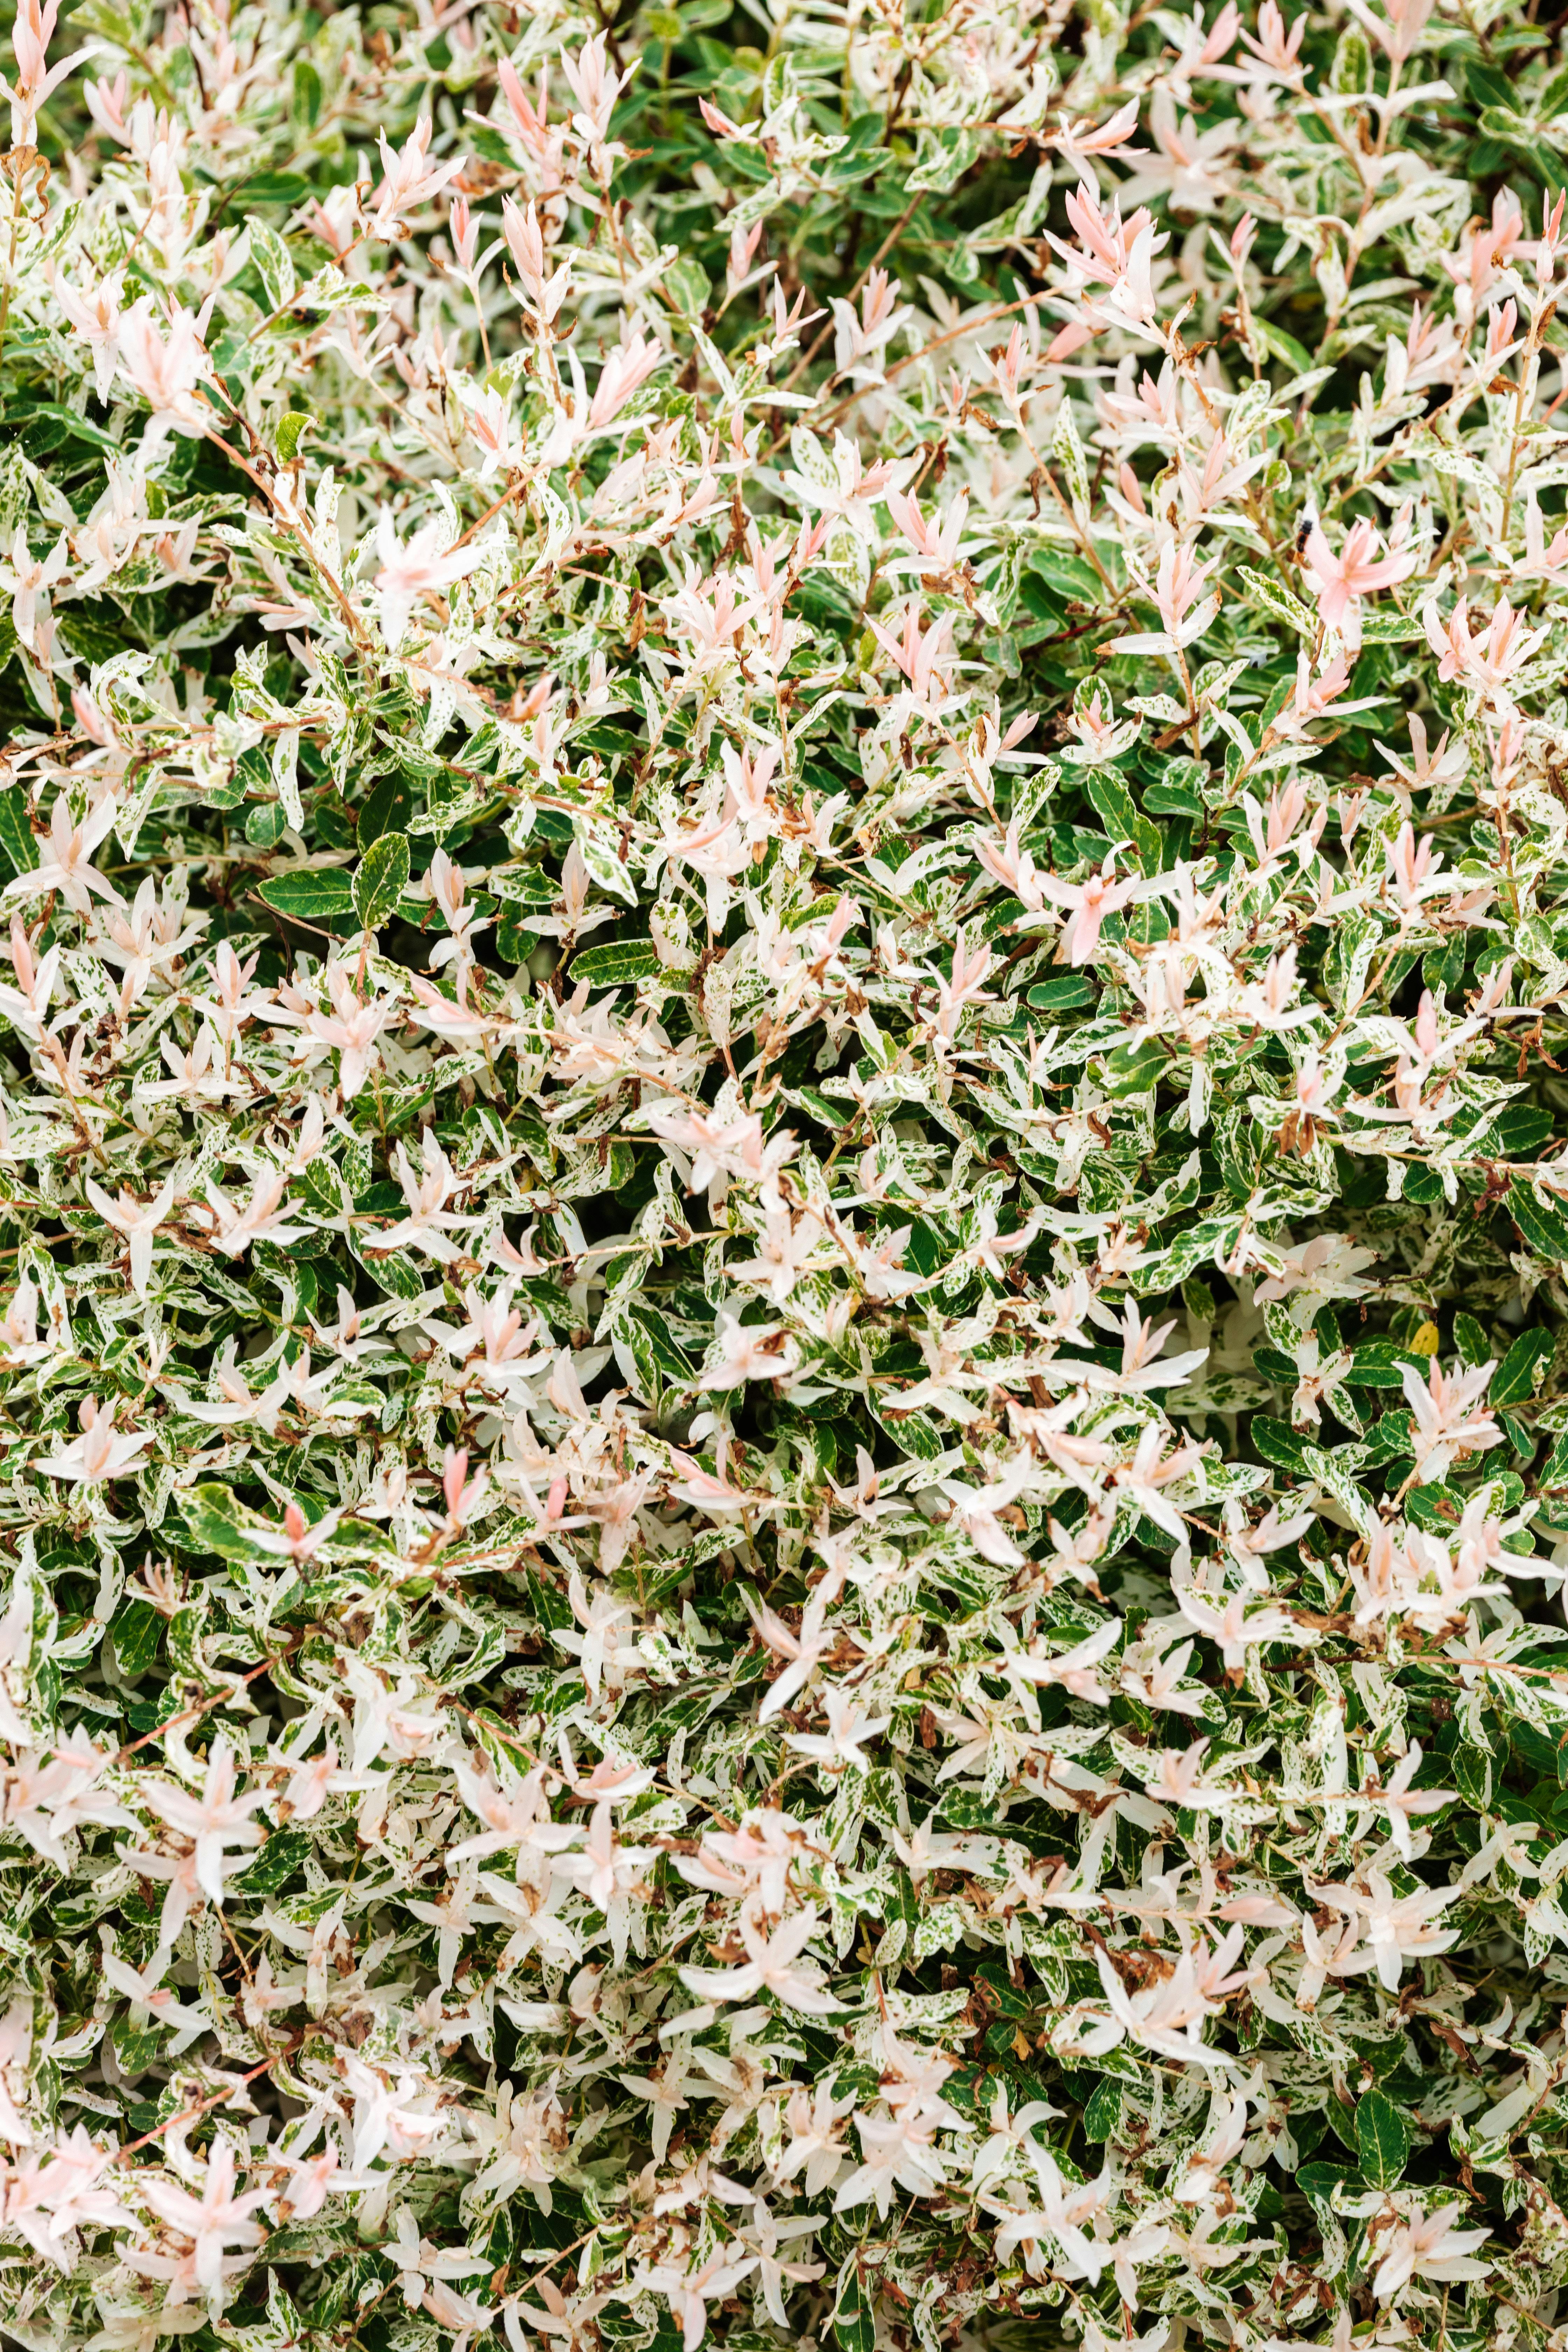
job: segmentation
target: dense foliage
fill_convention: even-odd
[[[1568,41],[1512,0],[1372,0],[1187,16],[1124,0],[382,0],[362,8],[23,0],[0,173],[0,919],[10,937],[0,1008],[0,2330],[26,2352],[421,2352],[1080,2346],[1555,2347],[1568,2251]]]

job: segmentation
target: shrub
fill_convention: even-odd
[[[1568,2080],[1568,789],[1562,37],[1503,0],[1184,16],[1113,0],[789,6],[241,8],[23,1],[0,184],[4,765],[1,1110],[3,2330],[28,2352],[435,2347],[610,2352],[976,2344],[1561,2346]]]

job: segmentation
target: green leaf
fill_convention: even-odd
[[[1478,1811],[1484,1811],[1491,1801],[1492,1769],[1491,1758],[1487,1750],[1468,1741],[1461,1741],[1455,1748],[1452,1758],[1452,1768],[1456,1785],[1467,1802]]]
[[[1369,1449],[1363,1467],[1375,1468],[1401,1458],[1411,1452],[1412,1415],[1407,1408],[1394,1408],[1382,1413],[1369,1434]]]
[[[366,851],[353,882],[353,903],[365,931],[377,930],[392,915],[410,877],[410,845],[407,835],[391,830],[379,835]]]
[[[534,1618],[538,1624],[549,1631],[563,1631],[574,1625],[574,1613],[565,1596],[547,1581],[531,1566],[526,1571],[526,1582]]]
[[[656,976],[662,968],[652,940],[634,940],[619,942],[608,942],[587,950],[573,957],[569,975],[574,982],[586,982],[594,987],[613,987]]]
[[[922,1411],[912,1409],[901,1412],[889,1402],[872,1407],[880,1426],[907,1456],[926,1460],[936,1460],[945,1450],[944,1437],[935,1420]]]
[[[157,2059],[163,2038],[162,2031],[154,2024],[134,2025],[128,2011],[116,2018],[110,2028],[110,2037],[120,2071],[128,2077],[133,2078],[144,2073]]]
[[[323,94],[320,74],[307,58],[296,58],[292,74],[291,113],[294,121],[303,130],[313,129],[320,116]]]
[[[243,829],[247,844],[263,850],[269,850],[276,846],[288,828],[288,815],[279,800],[268,799],[247,809]],[[270,777],[268,773],[268,782],[270,789]]]
[[[1568,1486],[1568,1430],[1557,1436],[1550,1454],[1540,1475],[1540,1486],[1544,1490]]]
[[[400,1249],[393,1248],[383,1254],[372,1255],[369,1244],[374,1244],[374,1233],[367,1233],[351,1237],[350,1245],[354,1256],[384,1291],[406,1300],[422,1297],[426,1285],[417,1268]]]
[[[1298,2168],[1294,2184],[1310,2201],[1321,2225],[1327,2227],[1333,2219],[1332,2199],[1336,2188],[1358,2186],[1355,2177],[1345,2165],[1314,2159]],[[1342,2228],[1342,2222],[1334,2225]]]
[[[110,1626],[116,1664],[122,1678],[132,1681],[146,1671],[156,1657],[161,1640],[163,1622],[157,1611],[149,1602],[132,1598],[123,1599]]]
[[[120,454],[123,445],[114,436],[67,406],[54,402],[28,399],[23,406],[6,410],[5,423],[10,424],[48,419],[65,427],[67,434],[108,453]]]
[[[1272,320],[1254,314],[1254,329],[1259,341],[1299,375],[1308,374],[1314,368],[1312,356],[1302,344]]]
[[[1052,452],[1067,487],[1070,502],[1078,514],[1087,515],[1089,503],[1089,488],[1088,469],[1070,401],[1064,396],[1059,406],[1052,443]]]
[[[345,915],[353,910],[354,900],[348,877],[339,869],[319,869],[273,877],[260,886],[258,894],[274,912],[294,920],[319,922]]]
[[[873,2297],[859,2272],[863,2255],[858,2246],[845,2262],[837,2276],[833,2314],[834,2333],[842,2352],[875,2352],[876,2330]]]
[[[302,1191],[313,1207],[325,1216],[335,1218],[342,1216],[347,1204],[344,1190],[336,1165],[328,1158],[319,1157],[307,1164],[300,1172],[299,1181]]]
[[[1358,2162],[1363,2179],[1375,2188],[1387,2189],[1398,2181],[1410,2155],[1410,2135],[1401,2110],[1385,2093],[1373,2088],[1363,2094],[1356,2107],[1354,2124]]]
[[[1331,67],[1330,80],[1331,89],[1337,93],[1354,94],[1371,90],[1373,81],[1373,58],[1370,44],[1359,26],[1347,26],[1341,35]]]
[[[1253,1416],[1251,1430],[1253,1443],[1259,1454],[1276,1466],[1301,1475],[1307,1475],[1307,1463],[1301,1442],[1288,1424],[1271,1416],[1258,1413]]]
[[[528,927],[522,912],[518,907],[503,902],[493,933],[497,950],[503,960],[517,966],[525,963],[540,943],[540,934]]]
[[[574,749],[580,746],[605,758],[627,758],[635,760],[645,754],[648,748],[647,742],[634,734],[629,730],[612,721],[596,721],[573,733],[572,740]]]
[[[1391,1388],[1401,1388],[1403,1370],[1412,1368],[1426,1375],[1429,1360],[1389,1339],[1382,1338],[1364,1342],[1353,1349],[1351,1367],[1342,1376],[1347,1385]]]
[[[642,1303],[634,1299],[623,1311],[619,1324],[639,1327],[651,1357],[669,1382],[683,1383],[693,1378],[694,1366],[669,1331],[668,1320],[651,1302]]]
[[[356,826],[356,843],[362,855],[384,833],[405,829],[416,810],[416,793],[407,776],[391,772],[375,781],[359,811]]]
[[[983,136],[972,128],[949,125],[941,129],[923,128],[919,134],[914,168],[903,183],[910,195],[920,192],[946,194],[983,152]]]
[[[660,1405],[670,1376],[647,1321],[625,1307],[618,1311],[612,1331],[620,1361],[629,1358],[631,1369],[627,1378],[635,1392],[656,1409]]]
[[[302,175],[289,173],[263,173],[246,177],[241,184],[244,208],[262,205],[293,206],[304,201],[311,193],[309,182]]]
[[[1098,767],[1089,771],[1085,780],[1086,794],[1114,840],[1126,842],[1134,849],[1145,877],[1158,874],[1161,869],[1162,845],[1159,830],[1137,810],[1124,780],[1115,771]]]
[[[275,1894],[303,1865],[312,1851],[312,1840],[304,1832],[287,1829],[272,1832],[255,1859],[237,1877],[236,1885],[247,1897]]]
[[[1475,1318],[1462,1311],[1454,1317],[1453,1334],[1455,1347],[1462,1363],[1469,1367],[1477,1367],[1493,1359],[1482,1326]]]
[[[1441,1481],[1412,1488],[1405,1497],[1405,1513],[1412,1522],[1426,1532],[1446,1538],[1464,1509],[1464,1496]]]
[[[679,316],[689,322],[700,319],[709,300],[710,282],[700,263],[689,254],[683,254],[666,270],[660,282],[661,288]]]
[[[201,796],[203,807],[227,812],[241,807],[251,789],[271,790],[270,772],[264,755],[258,747],[252,747],[237,761],[227,779],[205,785]]]
[[[20,876],[37,868],[38,862],[36,842],[28,821],[26,795],[20,788],[13,787],[0,793],[0,846],[16,875]]]
[[[277,232],[263,223],[253,221],[250,226],[250,254],[255,262],[272,311],[280,310],[292,301],[298,283],[291,254]]]
[[[307,413],[289,410],[279,420],[275,437],[278,457],[283,464],[291,464],[296,457],[303,436],[313,425],[314,419]]]
[[[228,1561],[257,1562],[273,1557],[252,1531],[274,1533],[273,1525],[238,1502],[228,1488],[216,1483],[203,1483],[179,1497],[179,1507],[194,1544]]]
[[[1086,2138],[1093,2143],[1102,2143],[1110,2139],[1121,2117],[1123,2094],[1121,2083],[1108,2077],[1099,2084],[1084,2109],[1083,2126]]]
[[[1531,1103],[1510,1103],[1500,1114],[1489,1131],[1492,1143],[1511,1160],[1534,1159],[1553,1135],[1554,1122],[1551,1113]],[[1459,972],[1449,985],[1457,988],[1463,969],[1461,961]]]
[[[1197,792],[1190,786],[1160,782],[1149,787],[1143,796],[1143,806],[1151,815],[1175,815],[1199,820],[1204,813],[1204,804]]]
[[[1492,1378],[1488,1399],[1490,1407],[1500,1408],[1531,1399],[1539,1388],[1556,1349],[1552,1334],[1537,1328],[1522,1332],[1510,1345]]]
[[[1524,1180],[1515,1179],[1509,1189],[1508,1204],[1510,1215],[1532,1254],[1551,1264],[1568,1264],[1568,1221],[1559,1208],[1544,1202]]]
[[[1318,624],[1315,614],[1280,583],[1246,565],[1237,566],[1241,578],[1257,599],[1270,612],[1302,635],[1315,635]],[[1311,363],[1302,353],[1303,367]]]
[[[1519,94],[1513,83],[1498,68],[1477,59],[1467,65],[1466,78],[1469,97],[1479,109],[1500,107],[1511,110]]]
[[[1057,979],[1035,984],[1026,992],[1026,1002],[1031,1008],[1054,1011],[1066,1010],[1094,1003],[1096,992],[1088,974],[1069,974]]]

